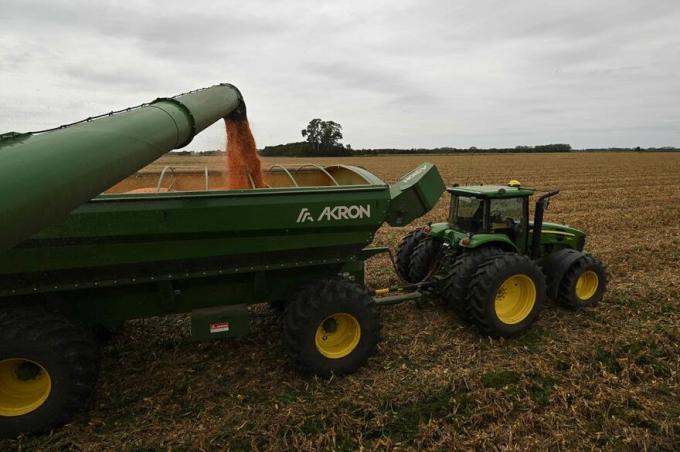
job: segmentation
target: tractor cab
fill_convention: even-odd
[[[558,194],[558,191],[542,194],[536,201],[533,214],[533,222],[530,217],[529,198],[537,192],[534,188],[522,187],[519,181],[512,180],[506,185],[453,186],[446,189],[452,196],[448,222],[431,225],[431,235],[439,237],[457,247],[470,249],[485,245],[493,245],[509,251],[527,255],[534,260],[568,247],[582,252],[586,235],[580,230],[556,223],[543,223],[543,215],[549,204],[550,198]]]
[[[501,234],[507,237],[517,248],[520,252],[525,251],[528,243],[529,221],[529,215],[528,198],[535,193],[534,189],[521,187],[518,181],[512,180],[508,186],[492,185],[484,185],[459,187],[453,187],[446,190],[453,194],[449,216],[449,227],[457,231],[469,234]]]

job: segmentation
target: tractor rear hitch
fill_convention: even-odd
[[[414,300],[422,297],[424,291],[431,288],[435,285],[435,281],[425,281],[420,283],[397,286],[372,290],[371,293],[377,305],[394,305],[405,301]]]

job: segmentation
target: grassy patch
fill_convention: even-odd
[[[610,301],[615,304],[628,307],[632,309],[636,310],[640,308],[641,302],[636,298],[632,296],[624,294],[618,294],[610,298]]]
[[[495,388],[499,389],[519,382],[521,378],[520,374],[514,371],[508,370],[503,370],[499,371],[496,371],[484,373],[481,378],[483,386],[487,388]]]
[[[451,418],[466,419],[470,417],[474,409],[474,402],[466,390],[453,391],[450,387],[427,395],[417,400],[397,405],[387,404],[384,408],[391,414],[392,421],[383,428],[383,434],[396,442],[401,443],[412,441],[419,429],[420,423],[426,423],[433,419],[440,419]]]
[[[308,434],[319,434],[325,432],[328,428],[326,424],[320,420],[315,418],[307,418],[303,423],[300,428],[303,433]]]
[[[617,374],[620,373],[622,369],[616,358],[616,355],[612,352],[604,349],[601,345],[596,345],[594,353],[594,359],[601,364],[611,373]]]
[[[665,349],[662,345],[650,339],[623,343],[618,343],[610,349],[605,349],[602,345],[595,346],[594,355],[595,360],[603,364],[606,369],[611,373],[618,374],[622,371],[622,367],[618,360],[624,358],[638,366],[649,368],[656,377],[661,378],[669,378],[673,375],[671,369],[665,361],[667,359],[671,359],[673,352]]]
[[[529,377],[532,383],[529,389],[532,399],[538,404],[542,406],[548,406],[550,402],[550,396],[553,390],[556,380],[548,376],[537,373],[533,374],[530,374]]]

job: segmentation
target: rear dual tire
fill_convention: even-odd
[[[529,328],[537,320],[546,295],[546,286],[545,277],[539,267],[530,258],[517,254],[507,253],[490,258],[482,263],[475,272],[470,283],[467,301],[473,319],[483,333],[495,337],[505,337],[515,335]]]
[[[491,258],[504,253],[500,248],[489,246],[463,251],[464,252],[455,258],[452,265],[443,289],[443,296],[446,300],[449,307],[453,309],[462,320],[469,321],[474,320],[470,307],[467,301],[470,283],[479,266],[484,262]]]

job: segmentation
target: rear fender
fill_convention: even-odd
[[[554,300],[557,296],[560,282],[567,271],[576,261],[585,255],[584,253],[573,249],[562,249],[542,259],[538,262],[547,278],[547,295]]]

